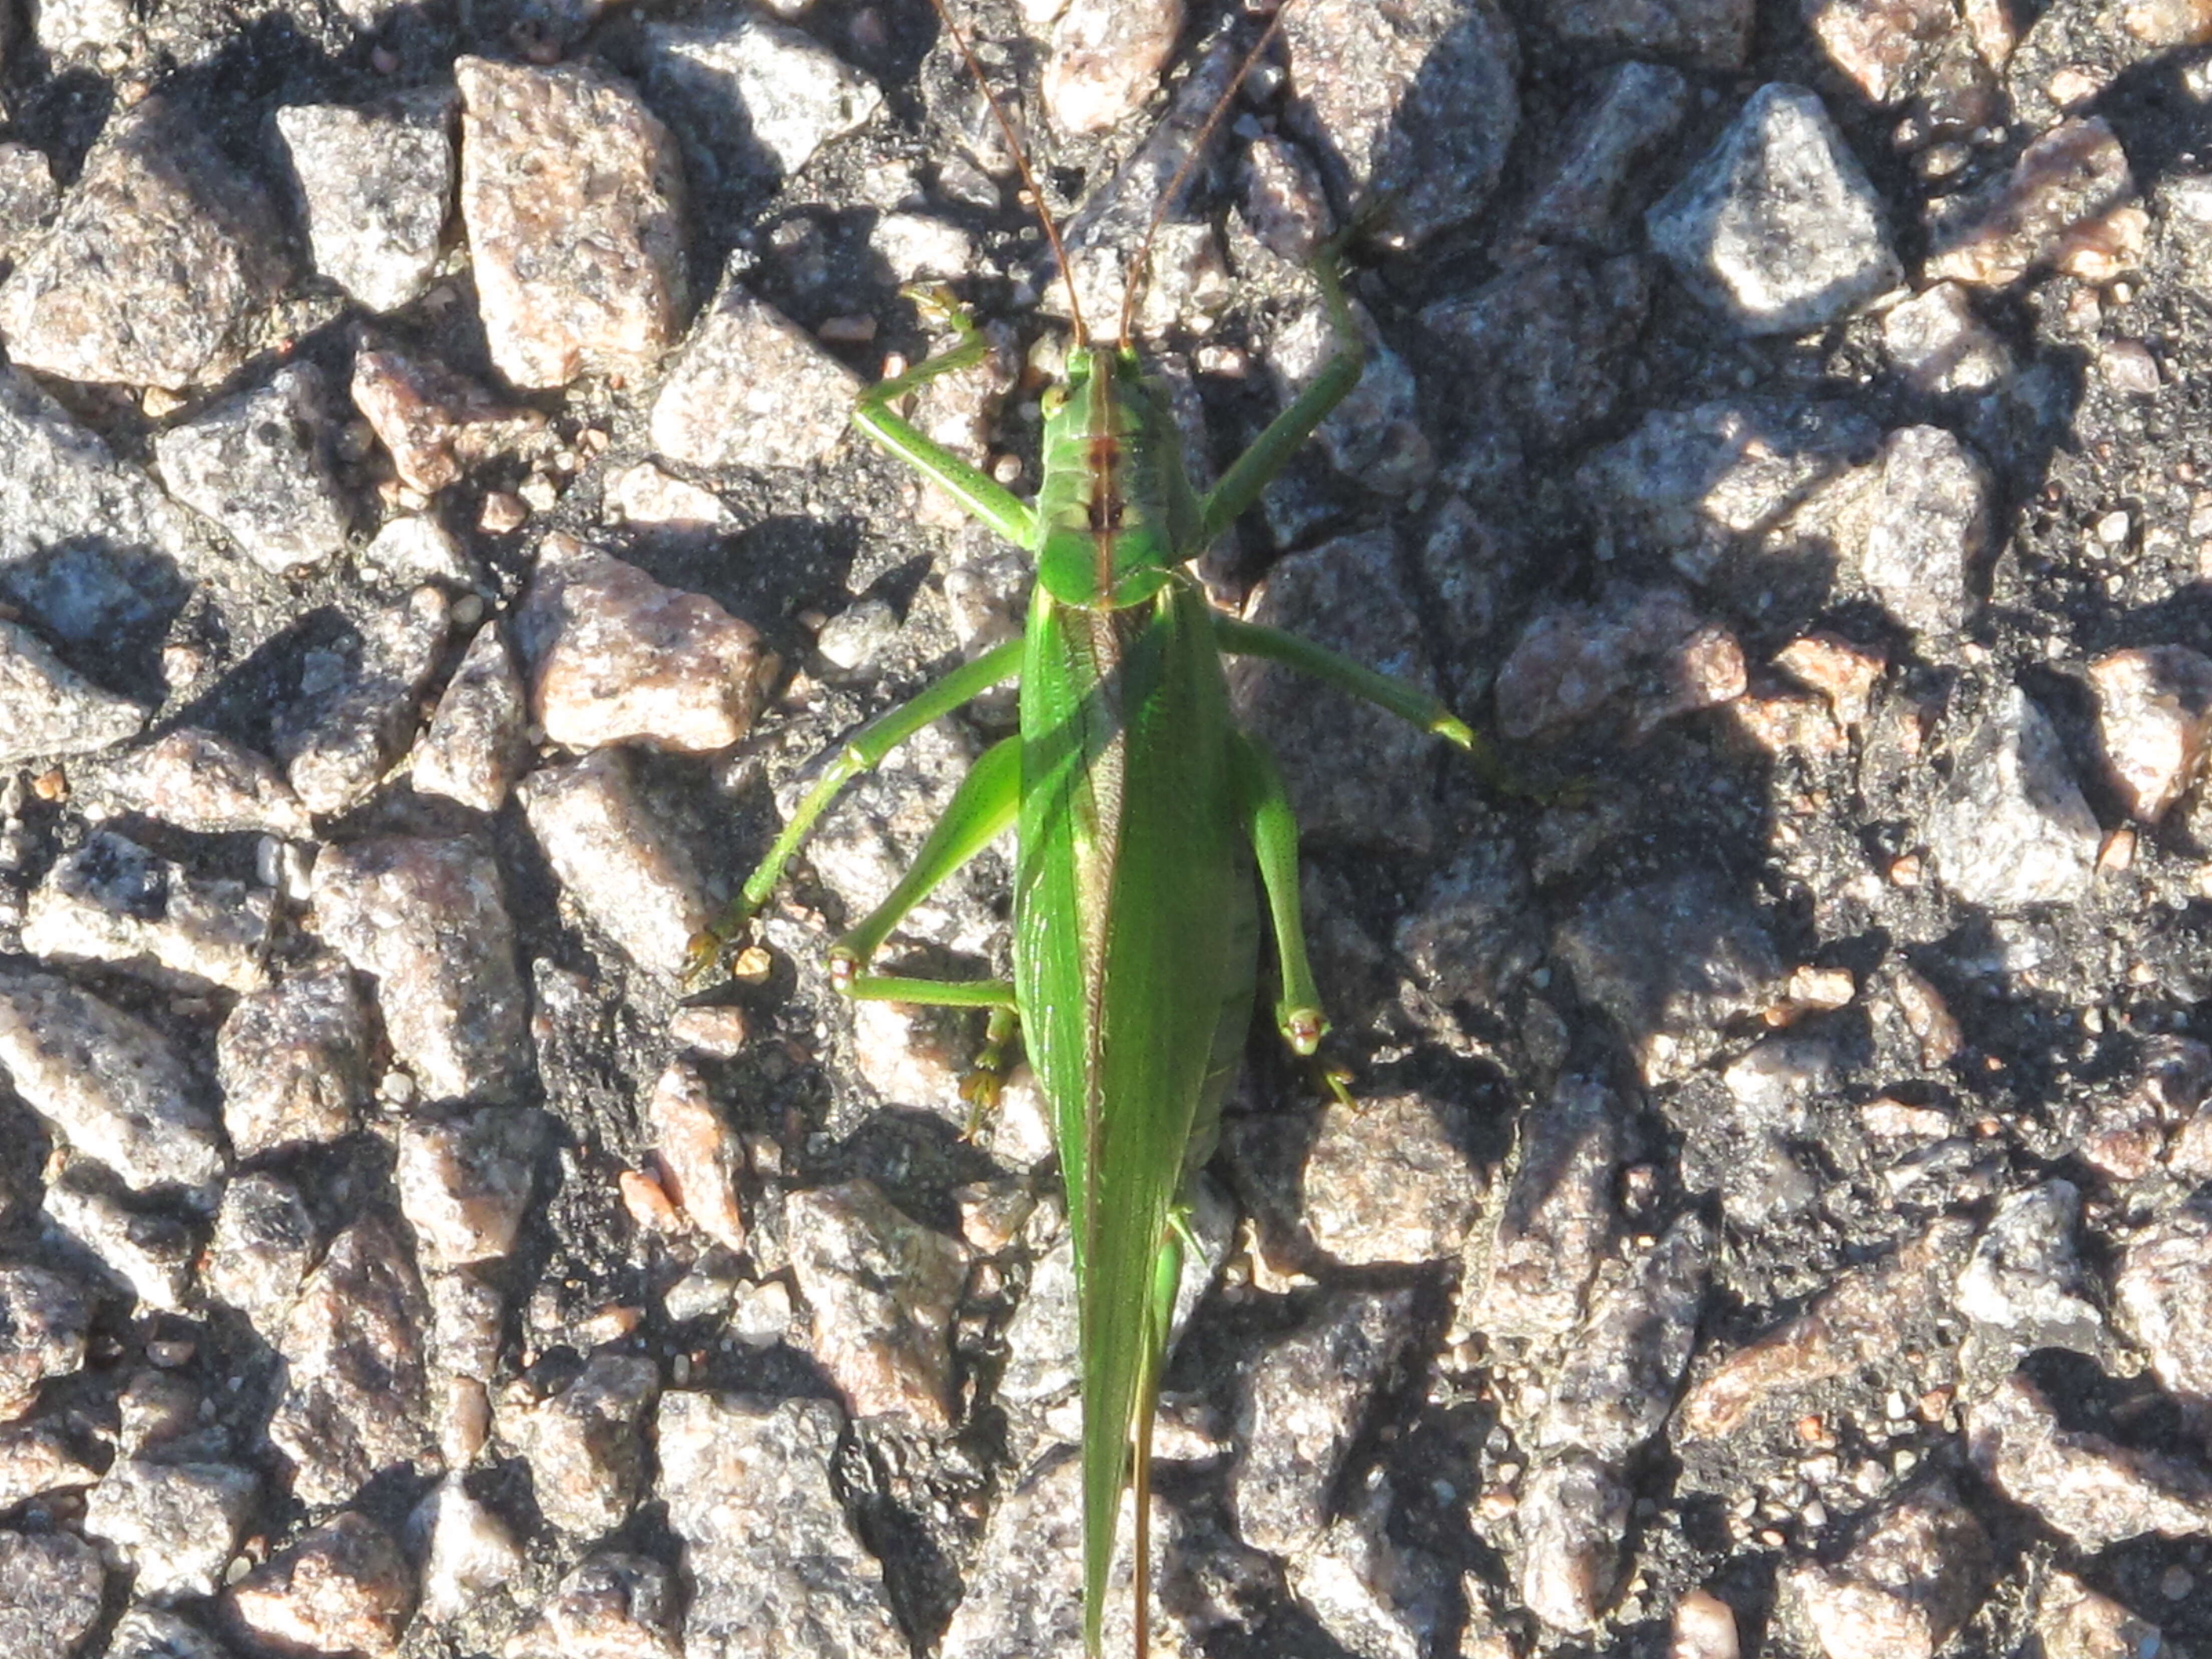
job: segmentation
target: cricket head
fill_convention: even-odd
[[[1040,527],[1037,578],[1056,601],[1093,610],[1122,610],[1150,601],[1168,584],[1193,535],[1199,508],[1182,465],[1181,441],[1163,384],[1144,374],[1135,350],[1125,346],[1072,348],[1062,381],[1043,397],[1043,465],[1036,507]]]

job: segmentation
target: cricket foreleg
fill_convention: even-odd
[[[833,981],[843,990],[860,976],[889,934],[901,924],[915,906],[1015,823],[1019,806],[1021,753],[1019,737],[1009,737],[992,745],[975,762],[907,871],[879,906],[834,943],[829,957]]]
[[[960,1087],[971,1112],[965,1133],[971,1138],[997,1103],[1011,1063],[1010,1052],[1018,1026],[1012,986],[1004,981],[946,981],[869,974],[866,969],[884,941],[921,900],[1014,823],[1019,806],[1020,743],[1010,737],[994,745],[977,759],[903,877],[878,907],[834,944],[830,955],[830,977],[838,990],[859,1000],[900,1000],[933,1006],[983,1006],[991,1011],[984,1046]]]
[[[951,495],[970,513],[1019,547],[1034,544],[1035,521],[1031,508],[977,468],[922,433],[893,410],[896,401],[941,376],[974,365],[986,356],[989,344],[964,312],[923,291],[916,295],[943,316],[957,334],[955,345],[863,392],[854,409],[853,421],[880,445]]]
[[[1304,442],[1358,383],[1364,369],[1366,343],[1345,295],[1338,258],[1338,242],[1331,241],[1316,252],[1310,268],[1321,290],[1337,349],[1311,383],[1279,414],[1224,474],[1200,505],[1202,544],[1212,543],[1254,502]]]
[[[764,903],[799,848],[847,782],[878,765],[892,750],[931,723],[1019,672],[1023,642],[1018,636],[955,670],[907,702],[880,715],[855,732],[798,805],[783,830],[737,896],[711,927],[691,940],[685,973],[689,983],[705,979]]]

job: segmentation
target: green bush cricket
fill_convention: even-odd
[[[1257,977],[1257,872],[1280,967],[1276,1027],[1296,1054],[1313,1055],[1327,1029],[1309,965],[1300,912],[1296,819],[1273,762],[1234,724],[1223,654],[1258,656],[1310,675],[1471,750],[1474,734],[1432,696],[1311,642],[1216,612],[1185,568],[1243,513],[1361,376],[1364,350],[1328,246],[1313,263],[1337,343],[1325,368],[1203,495],[1188,481],[1164,386],[1146,375],[1130,337],[1151,236],[1126,276],[1117,342],[1094,347],[1068,280],[1071,335],[1064,382],[1045,393],[1041,483],[1026,503],[895,412],[902,398],[981,358],[986,344],[963,314],[949,313],[957,343],[864,393],[853,417],[862,430],[1036,560],[1036,585],[1023,631],[854,732],[804,799],[726,913],[692,948],[695,980],[733,947],[840,788],[932,722],[1002,683],[1018,684],[1019,729],[981,756],[891,895],[831,947],[831,979],[844,995],[988,1011],[988,1033],[969,1097],[991,1098],[1017,1029],[1046,1098],[1066,1188],[1078,1284],[1085,1650],[1098,1655],[1121,1500],[1134,1484],[1135,1652],[1149,1648],[1148,1469],[1152,1423],[1183,1254],[1182,1192],[1212,1153],[1221,1105],[1248,1031]],[[1017,836],[1012,981],[936,981],[872,973],[872,956],[918,902],[1009,827]],[[991,100],[1065,276],[1068,260],[1010,124]],[[1281,20],[1279,7],[1193,147],[1185,173]],[[973,70],[975,61],[940,0],[932,0]],[[1154,229],[1184,179],[1179,173],[1154,214]]]

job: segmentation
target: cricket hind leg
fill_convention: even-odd
[[[1004,642],[949,673],[908,702],[883,714],[855,731],[793,811],[791,817],[737,896],[714,922],[690,940],[684,975],[686,985],[695,988],[707,981],[731,952],[812,829],[848,781],[875,768],[894,749],[927,726],[1019,672],[1024,641],[1018,637]]]

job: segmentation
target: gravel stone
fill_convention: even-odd
[[[684,1620],[686,1659],[788,1659],[835,1654],[848,1659],[908,1659],[910,1650],[886,1603],[881,1565],[861,1544],[830,1483],[830,1471],[842,1430],[839,1411],[824,1400],[772,1401],[671,1390],[659,1401],[656,1440],[669,1524],[686,1545],[686,1569],[696,1589]]]
[[[2118,1602],[2094,1590],[2068,1573],[2052,1571],[2043,1582],[2035,1613],[2035,1636],[2046,1659],[2154,1659],[2166,1648],[2163,1632]]]
[[[357,563],[366,579],[384,586],[408,589],[426,582],[438,582],[465,590],[474,586],[477,579],[472,564],[459,539],[428,515],[410,514],[389,520],[361,551]]]
[[[394,1653],[416,1599],[414,1576],[391,1535],[369,1518],[349,1510],[316,1527],[285,1551],[232,1585],[225,1598],[230,1613],[254,1640],[280,1650],[295,1647],[319,1653],[356,1653],[373,1656]]]
[[[672,139],[629,82],[586,64],[520,67],[466,56],[453,65],[463,106],[459,196],[492,361],[511,383],[524,388],[562,386],[585,372],[635,374],[650,369],[679,331],[685,306],[681,168]]]
[[[274,927],[275,895],[270,890],[233,880],[200,877],[111,830],[100,830],[56,863],[30,897],[22,934],[22,949],[54,963],[110,964],[169,988],[194,993],[218,988],[240,993],[256,992],[266,983],[265,959]]]
[[[280,369],[267,383],[226,400],[156,436],[154,451],[161,480],[179,499],[220,525],[254,562],[273,574],[283,576],[325,562],[343,551],[347,543],[349,510],[323,453],[324,401],[320,378],[310,365],[296,363]]]
[[[1802,9],[1808,25],[1832,62],[1872,103],[1895,106],[1917,89],[1933,114],[1946,104],[1945,94],[1962,80],[1988,99],[1996,91],[1988,69],[1975,54],[1959,7],[1948,0],[1808,0]]]
[[[1070,0],[1052,27],[1049,53],[1040,83],[1047,112],[1061,130],[1079,133],[1106,132],[1140,108],[1155,89],[1185,20],[1182,0]]]
[[[1278,1554],[1294,1553],[1316,1545],[1327,1526],[1338,1475],[1378,1395],[1389,1388],[1415,1334],[1416,1309],[1411,1291],[1340,1292],[1319,1299],[1296,1328],[1267,1344],[1254,1358],[1237,1408],[1237,1454],[1230,1475],[1230,1495],[1240,1534],[1250,1544]]]
[[[703,596],[665,587],[637,568],[563,538],[549,539],[517,623],[517,640],[531,672],[532,707],[550,740],[579,750],[628,741],[675,752],[702,753],[726,747],[745,736],[781,665],[755,629]]]
[[[1515,850],[1498,844],[1477,844],[1437,873],[1427,888],[1418,912],[1398,927],[1394,942],[1423,990],[1439,1005],[1479,1008],[1501,1003],[1535,966],[1541,946],[1532,921],[1531,888],[1527,872]]]
[[[0,1653],[31,1659],[33,1655],[70,1655],[99,1623],[106,1580],[98,1552],[82,1540],[65,1533],[34,1534],[0,1530]]]
[[[1922,426],[1892,432],[1883,444],[1878,489],[1859,556],[1860,573],[1893,617],[1904,626],[1939,636],[1954,633],[1966,623],[1972,607],[1967,580],[1988,556],[1995,514],[1993,480],[1982,462],[1953,434],[1939,428]]]
[[[2199,1535],[2212,1532],[2212,1475],[2195,1465],[2118,1445],[2100,1435],[2063,1430],[2048,1401],[2027,1377],[2016,1374],[1966,1409],[1967,1444],[1976,1468],[2002,1495],[2029,1510],[2052,1528],[2091,1553],[2149,1533],[2169,1537]]]
[[[1648,415],[1628,436],[1600,450],[1577,471],[1577,493],[1596,502],[1615,536],[1629,548],[1656,552],[1692,581],[1708,580],[1736,542],[1772,527],[1825,483],[1863,460],[1880,441],[1880,429],[1863,416],[1839,404],[1796,404],[1753,398],[1717,401]]]
[[[793,1192],[785,1201],[787,1248],[799,1291],[813,1313],[813,1354],[842,1389],[854,1415],[902,1414],[930,1428],[948,1428],[952,1419],[951,1318],[965,1279],[969,1252],[957,1242],[915,1222],[889,1202],[873,1182],[862,1179],[835,1187]]]
[[[2077,902],[2093,882],[2100,837],[2097,823],[2069,770],[2063,750],[2045,714],[2015,687],[2007,687],[1965,738],[1948,788],[1926,820],[1925,837],[1939,879],[1960,899],[2003,914],[2036,905]]]
[[[121,804],[177,828],[205,834],[249,832],[304,840],[312,836],[312,820],[289,785],[268,758],[205,729],[186,726],[172,729],[150,744],[120,758],[108,783]]]
[[[1462,1149],[1462,1116],[1449,1104],[1416,1093],[1325,1106],[1302,1174],[1302,1213],[1315,1245],[1346,1266],[1424,1262],[1456,1256],[1469,1236],[1483,1194],[1482,1182]]]
[[[2065,123],[2041,135],[2022,152],[2009,176],[1958,223],[1939,236],[1922,273],[1926,280],[1950,280],[1974,286],[2009,286],[2039,267],[2053,266],[2095,282],[2116,252],[2140,234],[2131,222],[2141,216],[2127,155],[2110,126],[2100,118]]]
[[[336,1140],[352,1132],[367,1095],[369,1034],[366,1005],[349,970],[328,961],[293,972],[275,987],[239,998],[219,1030],[216,1045],[217,1072],[224,1093],[224,1126],[240,1158]]]
[[[137,703],[98,688],[70,669],[37,637],[19,626],[0,619],[0,765],[12,765],[40,757],[94,753],[137,735],[145,723],[146,711]]]
[[[415,1267],[391,1223],[372,1215],[352,1224],[336,1237],[286,1319],[275,1346],[285,1364],[283,1390],[269,1422],[269,1438],[293,1462],[293,1494],[308,1504],[346,1504],[373,1476],[396,1467],[427,1465],[434,1455],[428,1422],[423,1344],[428,1311]]]
[[[469,1494],[458,1474],[441,1480],[410,1519],[410,1530],[426,1539],[421,1577],[421,1611],[425,1619],[435,1624],[448,1623],[464,1614],[480,1597],[517,1579],[525,1562],[510,1531],[497,1513]]]
[[[735,527],[735,520],[715,492],[689,483],[648,462],[628,468],[608,478],[605,497],[609,519],[633,525],[646,525],[678,532],[723,531]]]
[[[2212,1277],[2206,1270],[2212,1259],[2212,1199],[2193,1197],[2144,1226],[2126,1246],[2113,1286],[2113,1305],[2122,1325],[2148,1356],[2151,1370],[2166,1392],[2194,1407],[2212,1407]]]
[[[1435,302],[1419,313],[1424,327],[1483,381],[1486,421],[1534,451],[1552,452],[1576,444],[1611,421],[1623,391],[1621,368],[1644,322],[1651,289],[1648,262],[1633,255],[1599,260],[1571,249],[1536,247],[1474,293]]]
[[[1586,1632],[1595,1628],[1614,1595],[1620,1572],[1621,1541],[1630,1520],[1631,1494],[1613,1470],[1586,1454],[1572,1453],[1534,1470],[1524,1483],[1516,1511],[1520,1551],[1518,1587],[1524,1606],[1548,1626],[1565,1632]]]
[[[1850,153],[1816,93],[1778,82],[1759,89],[1707,156],[1645,216],[1652,244],[1696,295],[1748,335],[1801,334],[1835,321],[1896,284],[1903,271],[1884,232],[1881,200]]]
[[[197,1083],[165,1037],[143,1022],[54,975],[18,973],[0,975],[0,1062],[19,1097],[76,1151],[107,1166],[134,1189],[206,1187],[222,1176],[224,1163],[214,1117],[200,1104]]]
[[[1248,158],[1246,186],[1237,205],[1246,224],[1262,246],[1280,259],[1304,264],[1334,229],[1335,219],[1318,168],[1304,149],[1273,134],[1264,134],[1254,141]]]
[[[21,256],[52,222],[60,201],[50,163],[44,152],[25,144],[0,143],[0,271]],[[5,52],[6,33],[0,27],[0,52]]]
[[[400,483],[428,498],[497,455],[529,450],[544,432],[544,418],[534,410],[510,404],[485,386],[438,361],[390,349],[364,346],[354,357],[349,392],[356,410],[390,455]],[[422,577],[467,585],[471,578],[465,555],[419,528],[409,534],[431,545],[398,559],[388,543],[379,558],[386,567],[421,565]],[[393,532],[387,524],[377,542]]]
[[[1730,702],[1743,694],[1747,682],[1742,649],[1730,633],[1703,615],[1680,589],[1612,584],[1595,603],[1565,602],[1540,611],[1532,618],[1497,672],[1494,688],[1498,728],[1508,738],[1526,739],[1606,716],[1626,717],[1629,741],[1635,742],[1671,718]]]
[[[394,1182],[402,1212],[413,1230],[421,1266],[432,1272],[501,1258],[511,1252],[529,1206],[543,1118],[532,1109],[492,1107],[447,1120],[410,1119],[398,1126]]]
[[[1433,738],[1395,716],[1322,686],[1290,669],[1254,659],[1236,659],[1229,665],[1231,696],[1241,725],[1276,758],[1306,839],[1422,854],[1433,847],[1439,828],[1432,797],[1437,758]],[[1437,684],[1422,643],[1419,617],[1398,578],[1395,540],[1385,531],[1343,538],[1278,562],[1247,609],[1247,620],[1296,632],[1433,692]]]
[[[592,1355],[569,1386],[539,1401],[516,1389],[501,1395],[497,1421],[501,1437],[529,1463],[538,1508],[548,1522],[582,1538],[598,1538],[622,1524],[645,1492],[647,1471],[643,1425],[659,1391],[659,1376],[653,1361],[641,1357],[602,1351]]]
[[[1413,0],[1385,10],[1358,0],[1322,0],[1291,10],[1283,25],[1295,97],[1290,107],[1292,130],[1323,158],[1334,187],[1360,208],[1387,203],[1390,215],[1384,235],[1409,247],[1480,212],[1498,179],[1519,123],[1518,46],[1510,25],[1492,0]]]
[[[168,1212],[136,1208],[112,1184],[88,1173],[71,1170],[46,1185],[43,1207],[50,1223],[99,1261],[116,1282],[148,1309],[173,1312],[183,1310],[191,1301],[194,1264],[201,1243],[194,1230]]]
[[[356,649],[326,648],[308,653],[298,701],[284,710],[276,729],[276,751],[299,800],[319,816],[348,811],[374,792],[414,737],[422,695],[443,659],[449,624],[448,603],[439,589],[427,586],[415,589],[402,605],[381,609],[364,621]]]
[[[280,1177],[264,1172],[239,1176],[227,1184],[203,1269],[208,1291],[245,1314],[258,1333],[273,1341],[315,1261],[322,1239],[297,1187]]]
[[[660,1182],[667,1194],[702,1231],[735,1255],[744,1253],[748,1235],[737,1186],[744,1162],[742,1146],[714,1103],[707,1080],[694,1064],[678,1059],[662,1072],[647,1102],[646,1115],[653,1136]]]
[[[155,1608],[137,1606],[126,1612],[117,1625],[104,1652],[104,1659],[233,1659],[232,1650],[179,1614]]]
[[[118,632],[132,635],[150,631],[163,617],[160,607],[178,586],[178,571],[199,568],[203,532],[195,516],[172,501],[142,469],[118,459],[104,440],[81,424],[27,373],[0,368],[0,592],[64,646],[106,643]]]
[[[274,120],[294,174],[316,269],[375,313],[398,310],[422,295],[435,275],[455,189],[454,92],[436,87],[372,106],[298,105],[278,109]]]
[[[1722,1026],[1771,1002],[1783,972],[1764,921],[1737,890],[1708,870],[1692,869],[1593,900],[1559,930],[1553,952],[1571,971],[1580,997],[1605,1012],[1623,1031],[1647,1083],[1680,1077],[1711,1057],[1707,1049]]]
[[[325,849],[317,862],[313,891],[316,919],[324,938],[359,971],[375,977],[378,1005],[395,1056],[432,1099],[501,1095],[526,1071],[525,993],[515,965],[514,934],[496,863],[472,842],[388,836]]]
[[[1541,1338],[1565,1335],[1581,1317],[1583,1291],[1595,1274],[1614,1227],[1613,1190],[1620,1155],[1619,1104],[1600,1079],[1571,1076],[1562,1079],[1550,1101],[1523,1117],[1517,1158],[1486,1234],[1475,1241],[1480,1255],[1466,1276],[1467,1295],[1455,1328],[1506,1337]]]
[[[431,1350],[434,1364],[444,1374],[483,1381],[497,1374],[502,1338],[504,1300],[492,1277],[466,1269],[432,1273],[425,1285],[431,1309]]]
[[[1709,1591],[1701,1589],[1690,1591],[1676,1604],[1672,1624],[1669,1659],[1740,1659],[1741,1643],[1735,1609]]]
[[[1753,0],[1561,0],[1547,17],[1551,26],[1567,40],[1653,55],[1679,57],[1700,68],[1728,70],[1741,66],[1747,58],[1754,10]]]
[[[63,380],[156,387],[178,392],[221,382],[243,362],[248,325],[291,276],[279,216],[258,182],[234,168],[185,109],[156,94],[115,114],[94,147],[51,228],[26,252],[0,291],[0,332],[15,366]]]
[[[2111,652],[2090,663],[2087,676],[2098,701],[2098,736],[2106,770],[2131,816],[2145,823],[2156,823],[2195,781],[2212,736],[2212,659],[2184,646],[2160,645]]]
[[[725,185],[744,180],[769,185],[799,173],[824,145],[865,126],[882,106],[881,89],[805,32],[748,13],[734,11],[684,23],[653,21],[642,29],[646,88],[650,100],[683,137],[697,178]]]
[[[25,1263],[0,1263],[0,1332],[5,1333],[5,1346],[0,1347],[0,1422],[21,1417],[35,1403],[40,1385],[46,1378],[74,1373],[83,1363],[90,1310],[82,1289],[74,1281],[47,1269]]]
[[[498,812],[526,757],[526,696],[497,621],[489,621],[477,631],[441,698],[424,736],[416,746],[410,770],[416,789],[448,797],[487,814]]]
[[[228,1438],[218,1425],[203,1425],[199,1415],[206,1397],[194,1382],[180,1372],[149,1366],[132,1373],[116,1401],[119,1431],[116,1443],[120,1453],[131,1457],[161,1454],[157,1461],[189,1461],[197,1449],[225,1447]]]
[[[1905,1343],[1908,1327],[1947,1304],[1976,1232],[1972,1222],[1946,1217],[1892,1253],[1839,1278],[1802,1314],[1788,1319],[1712,1367],[1689,1390],[1678,1417],[1677,1437],[1687,1440],[1711,1439],[1730,1434],[1755,1412],[1861,1365],[1895,1355]]]
[[[60,58],[82,58],[120,46],[130,39],[137,20],[125,0],[41,0],[40,4],[27,9],[39,44],[47,52]]]
[[[624,1552],[602,1551],[587,1557],[565,1577],[535,1621],[503,1650],[507,1659],[682,1659],[680,1587],[667,1568],[649,1558]]]
[[[1782,1596],[1795,1607],[1827,1659],[1928,1659],[1975,1613],[1995,1572],[1990,1547],[1982,1526],[1945,1479],[1937,1475],[1923,1483],[1882,1510],[1844,1556],[1832,1566],[1799,1565],[1783,1574]]]
[[[1333,1520],[1317,1547],[1292,1563],[1288,1576],[1297,1599],[1338,1644],[1361,1659],[1419,1659],[1437,1650],[1441,1628],[1448,1623],[1446,1577],[1432,1557],[1394,1540],[1387,1528],[1393,1496],[1387,1480],[1370,1480],[1351,1501],[1350,1511]]]
[[[223,1463],[164,1463],[139,1459],[119,1459],[106,1473],[88,1499],[84,1518],[85,1531],[105,1544],[112,1565],[136,1572],[135,1594],[150,1599],[213,1595],[256,1510],[259,1480],[251,1470]]]
[[[1890,359],[1913,390],[1936,395],[1984,392],[2006,384],[2016,372],[2014,355],[2003,339],[1976,314],[1968,290],[1959,283],[1943,281],[1891,308],[1883,317],[1883,342]]]
[[[976,258],[974,240],[960,228],[934,216],[907,212],[884,214],[870,231],[869,247],[885,263],[894,278],[904,285],[927,279],[945,281],[964,277],[973,268]]]
[[[690,941],[714,920],[698,872],[686,848],[663,833],[651,808],[635,788],[630,763],[622,750],[607,747],[567,765],[542,769],[525,780],[520,792],[531,829],[566,895],[641,969],[672,978],[682,971]]]
[[[1629,238],[1626,216],[1638,195],[1648,195],[1646,163],[1669,143],[1688,112],[1689,83],[1675,69],[1631,61],[1600,70],[1586,107],[1574,120],[1556,150],[1536,172],[1538,179],[1504,247],[1516,257],[1545,244],[1568,244],[1604,252],[1618,252]]]
[[[862,382],[806,333],[745,290],[733,269],[690,336],[652,407],[650,433],[656,452],[672,461],[710,471],[803,467],[825,459],[844,438]]]
[[[1977,1243],[1972,1258],[1958,1281],[1955,1305],[1967,1318],[2002,1333],[2021,1352],[2051,1346],[2093,1355],[2100,1351],[2104,1323],[2097,1305],[2087,1298],[2075,1237],[2081,1211],[2079,1190],[2069,1182],[2055,1179],[2005,1198]]]
[[[1674,1405],[1691,1352],[1705,1298],[1713,1241],[1707,1225],[1693,1214],[1677,1219],[1660,1238],[1626,1263],[1606,1262],[1591,1290],[1589,1316],[1574,1338],[1534,1431],[1534,1444],[1546,1449],[1578,1447],[1613,1465],[1660,1431]]]
[[[13,1510],[35,1499],[81,1492],[96,1483],[99,1473],[78,1459],[64,1429],[49,1419],[0,1428],[0,1508]],[[0,1297],[5,1297],[5,1269],[0,1269]]]

